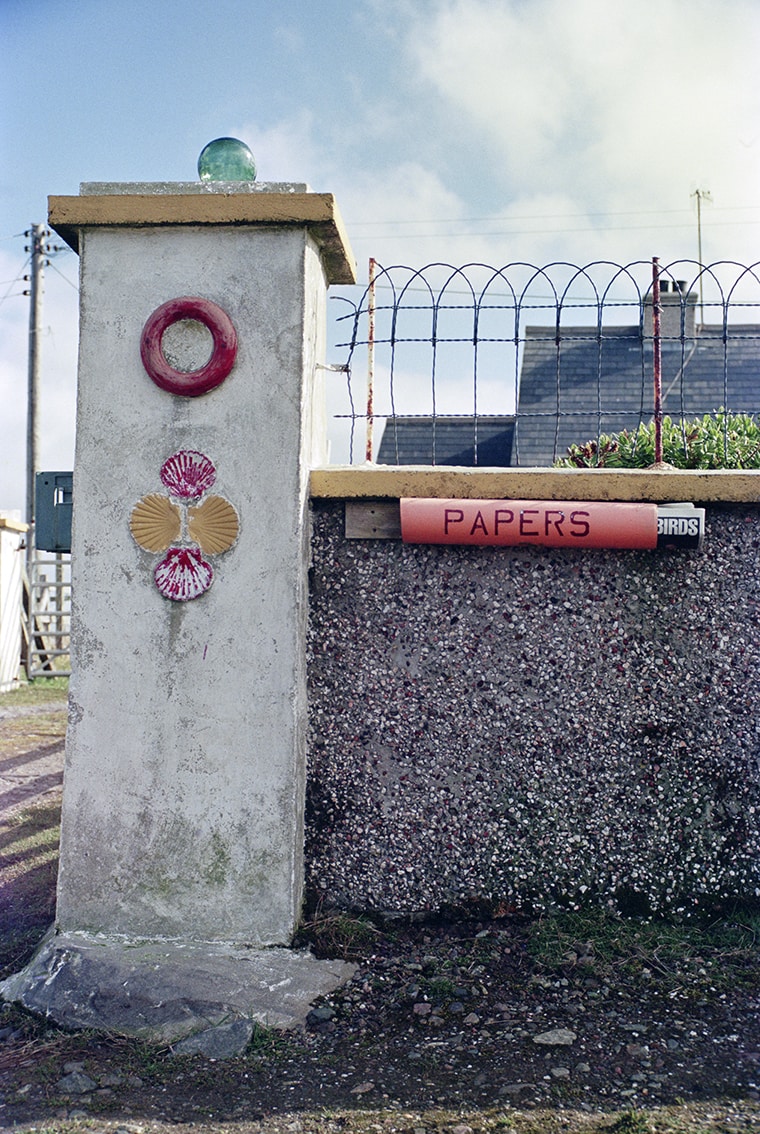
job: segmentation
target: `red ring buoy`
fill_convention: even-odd
[[[161,388],[175,395],[192,397],[204,394],[221,384],[229,374],[235,361],[237,350],[237,336],[231,320],[224,310],[211,301],[198,297],[182,297],[168,301],[157,308],[148,319],[143,329],[140,346],[142,362],[151,379]],[[206,326],[213,338],[213,349],[209,361],[198,370],[187,372],[176,370],[167,362],[162,349],[162,336],[170,325],[185,319],[197,320]]]

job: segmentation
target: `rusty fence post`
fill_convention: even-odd
[[[663,460],[662,421],[663,417],[662,400],[662,382],[661,305],[658,257],[653,257],[652,264],[653,343],[654,416],[654,450],[655,464],[661,464]]]

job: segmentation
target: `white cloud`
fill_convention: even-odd
[[[431,260],[456,261],[471,246],[466,238],[452,237],[446,228],[461,230],[468,211],[465,202],[432,171],[412,161],[386,167],[379,176],[377,171],[359,173],[347,178],[339,193],[339,204],[347,225],[349,238],[359,260],[362,278],[366,278],[366,265],[370,254],[382,260],[383,264],[400,263],[422,264]]]
[[[313,115],[308,109],[304,109],[296,115],[266,127],[251,121],[243,125],[238,135],[252,150],[257,166],[257,180],[264,182],[310,182],[314,176],[318,176],[322,162],[319,146],[316,141],[317,133]]]
[[[579,211],[607,212],[689,210],[689,195],[697,185],[712,191],[716,209],[709,219],[717,233],[720,210],[755,203],[760,182],[760,89],[756,81],[756,63],[760,41],[760,11],[753,0],[732,0],[719,6],[700,0],[652,0],[612,4],[605,0],[534,0],[530,3],[500,0],[455,0],[437,3],[409,27],[406,47],[418,76],[435,90],[445,109],[465,115],[501,174],[506,192],[525,203],[539,192],[570,194]],[[743,258],[758,258],[760,229],[756,224],[742,239],[753,239]],[[716,235],[714,252],[721,255],[718,236],[725,237],[733,255],[737,250],[729,231]]]

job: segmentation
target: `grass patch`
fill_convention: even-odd
[[[68,677],[52,677],[50,678],[39,678],[32,681],[23,681],[18,688],[6,693],[0,694],[0,708],[9,708],[46,703],[57,701],[65,704],[68,694],[69,681]]]
[[[56,803],[48,803],[14,814],[0,825],[0,977],[5,977],[22,968],[53,921],[55,910],[55,889],[57,872],[60,825],[60,806]]]
[[[651,1128],[645,1115],[640,1112],[632,1111],[627,1111],[620,1115],[609,1128],[610,1134],[650,1134]]]
[[[581,967],[599,977],[614,971],[618,980],[628,977],[635,981],[652,978],[663,988],[677,988],[702,996],[757,982],[758,944],[760,940],[760,914],[751,910],[733,918],[701,923],[675,923],[651,919],[620,917],[598,908],[542,918],[533,923],[529,932],[528,952],[537,963],[546,969],[566,971]]]
[[[428,978],[423,977],[420,983],[427,996],[433,1000],[449,1000],[454,998],[457,987],[456,981],[446,976],[441,975]]]
[[[49,712],[30,713],[4,720],[0,741],[0,758],[10,755],[16,755],[23,751],[24,753],[35,752],[42,748],[52,748],[63,740],[66,731],[67,717],[65,706],[60,709]]]
[[[340,957],[345,960],[355,960],[360,958],[369,943],[389,934],[377,928],[369,918],[337,913],[333,915],[318,915],[301,927],[294,944],[300,947],[310,946],[317,956]]]
[[[254,1022],[252,1036],[246,1051],[246,1056],[268,1060],[281,1058],[289,1052],[291,1045],[290,1037],[283,1031],[262,1025]]]
[[[729,1106],[698,1104],[651,1109],[646,1111],[629,1110],[590,1114],[574,1110],[552,1110],[541,1108],[534,1111],[486,1109],[466,1111],[445,1108],[416,1112],[328,1110],[321,1114],[300,1114],[303,1130],[309,1134],[339,1130],[344,1134],[375,1134],[379,1131],[411,1132],[424,1129],[427,1134],[451,1134],[458,1129],[469,1129],[474,1134],[489,1132],[496,1134],[737,1134],[756,1130],[760,1108],[753,1107],[741,1113]],[[264,1125],[262,1134],[272,1128]]]
[[[56,803],[48,803],[25,810],[12,815],[0,825],[0,869],[7,869],[21,862],[29,863],[32,859],[35,864],[53,859],[58,851],[60,827],[60,805]]]

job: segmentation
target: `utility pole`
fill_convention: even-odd
[[[30,525],[34,522],[35,475],[39,465],[39,401],[41,366],[41,336],[42,302],[45,259],[48,250],[45,241],[49,233],[43,224],[33,224],[28,233],[30,244],[25,249],[31,253],[29,283],[30,309],[29,320],[26,475],[26,522]],[[33,534],[30,527],[27,537],[27,559]]]
[[[697,214],[698,246],[699,282],[700,322],[704,325],[703,292],[703,273],[701,207],[702,202],[711,203],[712,201],[711,193],[698,187],[692,195],[696,198]]]

